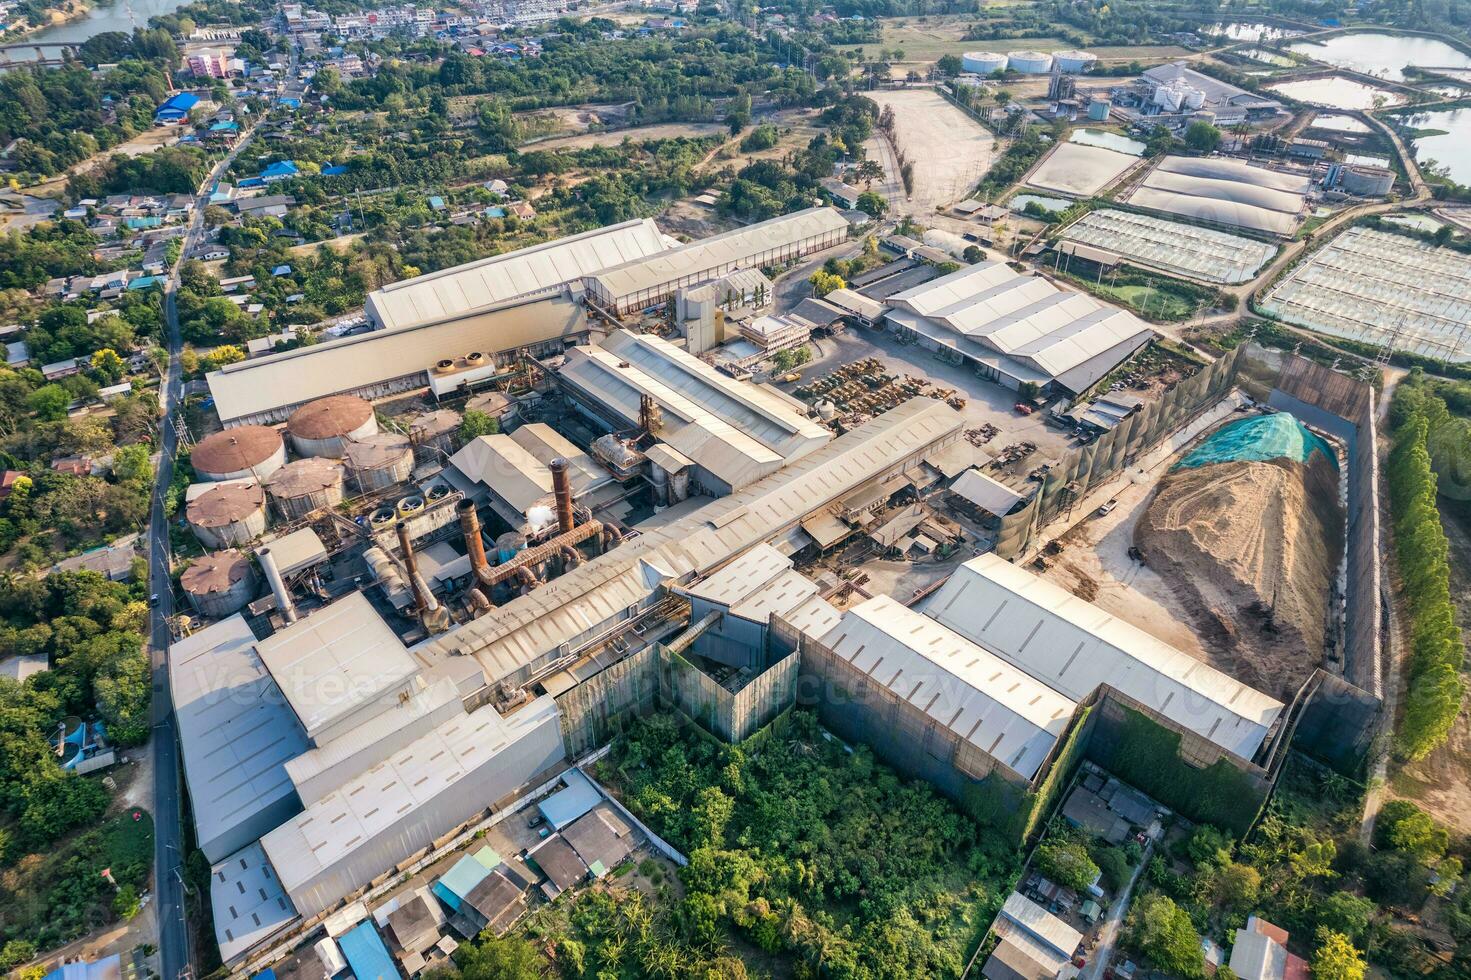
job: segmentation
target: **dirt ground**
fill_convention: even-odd
[[[902,50],[904,69],[930,65],[946,54],[961,54],[967,51],[991,51],[1004,52],[1022,49],[1048,52],[1074,47],[1063,39],[1047,38],[962,40],[968,28],[977,19],[974,15],[885,19],[881,42],[856,45],[842,45],[843,49],[861,49],[875,56],[879,50]],[[1088,50],[1105,60],[1125,61],[1138,60],[1156,60],[1188,56],[1191,52],[1181,47],[1168,45],[1143,45],[1139,46],[1087,46]]]
[[[522,146],[523,152],[538,151],[580,149],[595,146],[617,146],[626,139],[641,140],[707,136],[726,132],[726,126],[716,123],[671,123],[629,128],[595,133],[555,137]]]
[[[1462,833],[1471,833],[1471,713],[1464,707],[1446,743],[1421,762],[1406,766],[1394,774],[1390,782],[1390,790],[1395,794],[1415,801],[1439,820]],[[1457,603],[1463,630],[1471,620],[1471,532],[1464,520],[1442,511],[1442,523],[1450,543],[1451,592]],[[1463,678],[1471,685],[1471,671],[1463,670]]]
[[[993,135],[930,88],[900,90],[878,90],[867,94],[882,107],[892,107],[896,118],[896,147],[914,166],[913,191],[909,198],[908,209],[917,216],[927,216],[967,196],[990,167],[996,149]]]

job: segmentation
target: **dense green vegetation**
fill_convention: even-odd
[[[1446,482],[1462,479],[1468,423],[1449,414],[1445,401],[1427,389],[1418,370],[1396,390],[1392,417],[1394,445],[1387,464],[1387,478],[1399,568],[1409,621],[1410,641],[1404,709],[1397,732],[1397,749],[1410,760],[1419,760],[1445,741],[1455,723],[1464,699],[1463,671],[1465,650],[1450,591],[1449,548],[1436,502],[1441,470],[1451,477]]]
[[[957,975],[973,941],[999,906],[1018,857],[998,836],[989,835],[924,784],[907,783],[861,746],[850,752],[820,730],[811,714],[798,711],[769,733],[737,746],[726,746],[667,715],[641,722],[619,739],[600,771],[641,819],[691,859],[680,875],[684,893],[665,930],[686,960],[686,975],[708,975],[736,944],[749,944],[801,970],[837,977]],[[567,976],[598,976],[607,963],[597,946],[574,934],[558,942],[558,960]],[[627,962],[611,975],[630,977],[671,975]],[[566,971],[568,940],[583,945],[583,968]],[[604,910],[599,917],[616,919],[623,911]]]

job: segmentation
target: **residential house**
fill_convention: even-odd
[[[48,381],[52,381],[79,374],[82,369],[79,358],[69,358],[64,360],[41,366],[41,370],[44,378]]]
[[[200,101],[199,96],[186,92],[181,92],[172,96],[160,105],[155,112],[154,119],[155,125],[176,125],[187,121],[189,113]]]
[[[1230,969],[1241,980],[1307,980],[1309,974],[1308,963],[1286,950],[1289,932],[1255,915],[1248,918],[1245,928],[1237,930],[1229,962]]]

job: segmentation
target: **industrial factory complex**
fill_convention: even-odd
[[[1373,451],[1373,393],[1315,365],[1244,346],[1146,401],[1103,384],[1157,338],[1145,322],[1047,276],[996,260],[937,270],[917,242],[888,242],[886,264],[842,290],[767,314],[772,277],[801,258],[850,242],[850,221],[834,208],[815,208],[692,243],[674,242],[649,221],[628,222],[386,286],[367,298],[367,331],[288,352],[251,358],[207,375],[221,427],[196,441],[183,519],[205,550],[179,584],[190,605],[167,658],[198,845],[212,865],[211,898],[220,953],[231,969],[258,970],[291,953],[324,958],[379,937],[363,911],[465,844],[473,848],[429,887],[397,896],[378,916],[394,954],[421,969],[443,929],[470,937],[625,861],[648,833],[581,768],[635,715],[672,705],[724,740],[741,740],[797,703],[816,711],[825,726],[961,801],[983,790],[1024,821],[1083,755],[1104,763],[1129,724],[1155,725],[1177,749],[1159,765],[1233,772],[1245,805],[1266,798],[1289,739],[1318,738],[1351,752],[1370,736],[1325,724],[1319,692],[1375,708],[1378,652],[1355,645],[1374,628],[1328,629],[1334,659],[1309,650],[1295,685],[1163,639],[1046,573],[1046,546],[1110,497],[1133,462],[1216,438],[1243,420],[1304,418],[1314,428],[1291,445],[1324,447],[1293,461],[1325,481],[1347,473],[1349,609],[1378,573],[1361,460]],[[796,389],[744,367],[781,349],[783,334],[876,336],[974,385],[965,391],[861,361]],[[1050,420],[1077,432],[1040,468],[1024,462],[1036,446],[988,450],[973,390],[1032,413],[1032,402],[1081,406]],[[1152,207],[1186,209],[1204,186],[1219,194],[1234,176],[1163,164],[1151,176]],[[1298,190],[1283,187],[1236,202],[1236,222],[1272,232],[1298,220]],[[497,819],[535,807],[543,835],[516,859],[475,842]],[[463,434],[458,421],[473,409],[496,424]],[[1229,235],[1213,233],[1218,262],[1228,262]],[[1140,249],[1162,230],[1139,221]]]

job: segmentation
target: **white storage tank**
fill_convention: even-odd
[[[1183,103],[1186,108],[1193,110],[1199,109],[1203,107],[1205,99],[1205,95],[1204,91],[1194,87],[1186,87],[1185,94]]]
[[[1098,60],[1097,56],[1085,51],[1077,50],[1056,52],[1053,56],[1057,69],[1062,72],[1076,74],[1088,72]]]
[[[190,602],[201,615],[214,619],[222,619],[236,613],[255,598],[257,587],[256,575],[248,558],[238,551],[228,550],[209,554],[190,565],[181,575],[181,585]]]
[[[1340,175],[1339,185],[1345,192],[1360,196],[1385,196],[1392,190],[1395,180],[1395,175],[1393,171],[1383,168],[1367,166],[1349,166],[1343,168]]]
[[[1010,68],[1024,74],[1045,74],[1051,71],[1053,60],[1051,54],[1030,50],[1008,52],[1007,59]]]
[[[347,449],[347,464],[353,488],[356,493],[365,494],[385,489],[408,480],[411,474],[414,460],[413,447],[408,437],[394,433],[382,432],[350,443]]]
[[[963,70],[984,76],[1000,70],[1005,70],[1008,66],[1008,56],[1000,53],[982,51],[964,52],[961,59]]]
[[[266,530],[265,490],[257,480],[237,480],[212,486],[204,485],[206,489],[188,503],[186,510],[187,520],[200,544],[209,549],[218,549],[243,545],[253,540]]]
[[[329,458],[311,457],[289,463],[274,473],[265,483],[267,493],[284,519],[291,520],[305,516],[313,511],[338,505],[343,499],[343,465]]]
[[[1183,93],[1181,89],[1171,86],[1160,86],[1155,93],[1155,101],[1164,111],[1173,113],[1179,111],[1183,101]]]
[[[191,451],[191,465],[197,475],[204,480],[219,481],[251,477],[263,480],[286,463],[286,450],[280,433],[274,428],[256,425],[244,425],[212,434],[199,441]]]
[[[287,429],[294,447],[301,456],[340,458],[344,457],[348,441],[362,439],[378,432],[377,420],[371,404],[360,397],[349,395],[335,395],[313,401],[296,410],[288,420]]]

